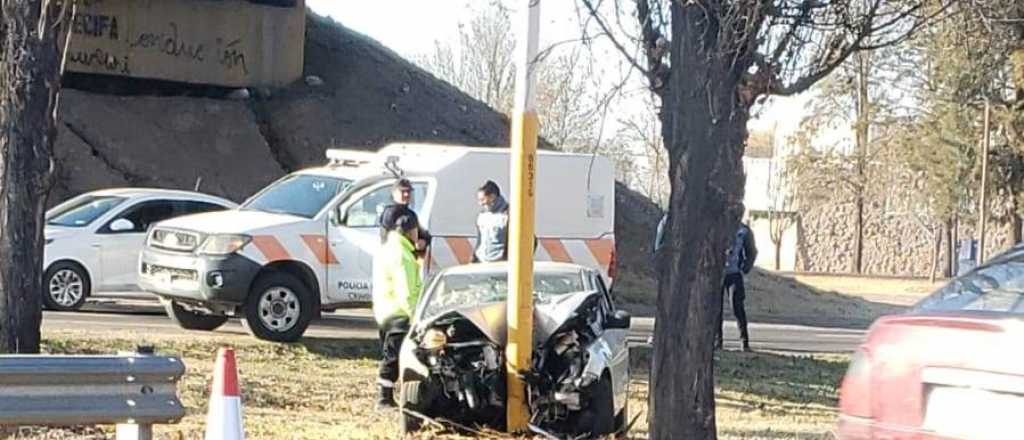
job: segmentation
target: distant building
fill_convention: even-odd
[[[778,269],[784,271],[795,270],[798,243],[799,239],[796,213],[790,204],[784,203],[783,196],[788,191],[781,172],[785,158],[779,151],[769,133],[753,132],[749,138],[746,154],[742,159],[746,180],[744,196],[744,204],[749,225],[754,233],[758,250],[757,266],[766,269],[775,270],[776,264],[775,245],[772,240],[774,231],[778,234],[780,246]]]

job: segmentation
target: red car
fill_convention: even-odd
[[[872,325],[863,344],[856,351],[841,386],[838,437],[843,440],[864,439],[998,439],[1023,438],[1024,404],[1024,248],[1017,248],[999,256],[982,266],[957,278],[916,305],[908,313],[881,318]]]

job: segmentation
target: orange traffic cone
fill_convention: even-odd
[[[232,348],[224,347],[218,351],[214,373],[214,379],[209,404],[205,440],[244,440],[244,436],[241,400],[234,352]]]

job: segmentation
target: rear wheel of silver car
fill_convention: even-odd
[[[316,300],[311,291],[300,281],[290,274],[282,272],[270,272],[259,277],[253,286],[244,308],[243,324],[249,333],[260,339],[278,342],[295,342],[303,335],[315,314]]]
[[[168,317],[182,328],[189,330],[211,331],[216,329],[223,325],[229,318],[223,315],[213,315],[192,311],[187,309],[180,304],[170,300],[160,300],[163,304]]]
[[[48,309],[60,311],[72,311],[79,310],[84,304],[90,293],[91,285],[85,270],[79,265],[68,262],[58,262],[51,266],[44,275],[43,296],[42,295],[43,305]]]
[[[616,424],[617,420],[614,408],[614,393],[612,383],[610,376],[606,373],[602,377],[599,382],[595,384],[591,396],[591,410],[594,418],[593,433],[597,435],[607,435],[616,432],[617,428]]]

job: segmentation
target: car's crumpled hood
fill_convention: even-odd
[[[507,305],[505,301],[501,301],[467,307],[453,308],[417,325],[423,329],[436,321],[457,314],[469,320],[491,341],[501,346],[505,346],[507,342]],[[541,304],[535,303],[534,310],[534,328],[533,337],[535,346],[547,341],[558,328],[574,315],[577,310],[587,299],[597,294],[593,292],[582,292],[561,296],[549,302]]]

